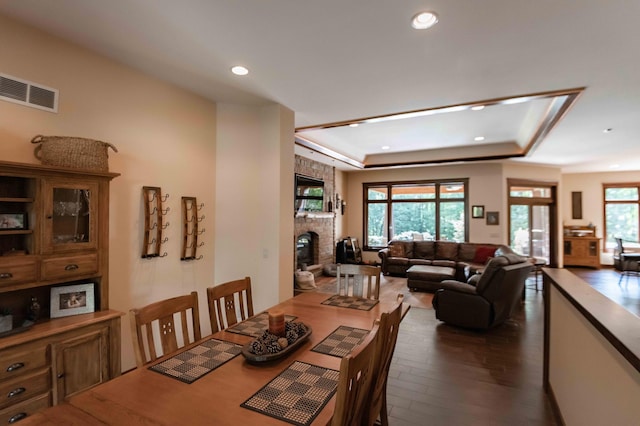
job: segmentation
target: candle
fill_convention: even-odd
[[[275,310],[268,313],[269,321],[269,333],[279,336],[285,336],[285,325],[284,312]]]

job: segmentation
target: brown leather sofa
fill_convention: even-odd
[[[510,317],[514,309],[520,302],[526,279],[534,265],[525,258],[514,254],[494,257],[489,261],[481,275],[473,278],[471,283],[448,280],[442,282],[443,288],[436,291],[432,303],[436,314],[436,318],[450,324],[466,328],[485,330],[501,324]]]
[[[479,243],[461,243],[446,241],[408,241],[392,240],[385,249],[379,250],[378,255],[382,261],[381,270],[384,275],[395,275],[406,276],[407,269],[414,265],[429,265],[455,268],[455,280],[465,282],[479,270],[483,268],[488,260],[492,257],[507,254],[515,254],[510,247],[503,245]]]

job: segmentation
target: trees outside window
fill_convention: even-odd
[[[619,184],[603,184],[605,217],[604,224],[605,248],[610,251],[616,246],[615,238],[621,238],[627,242],[638,242],[640,234],[640,220],[639,216],[640,206],[640,183],[623,183]]]
[[[444,240],[461,242],[467,240],[467,196],[468,179],[458,180],[406,182],[400,183],[364,183],[365,222],[365,249],[377,249],[386,246],[391,239],[404,240]]]

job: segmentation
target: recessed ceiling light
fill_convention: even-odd
[[[242,66],[235,66],[231,68],[232,73],[236,75],[243,76],[248,74],[250,72],[249,71],[246,67]]]
[[[384,145],[386,146],[382,146],[381,149],[384,150],[389,150],[390,148],[390,146]]]
[[[603,133],[609,133],[613,131],[613,128],[607,128],[603,130]]]
[[[433,12],[422,12],[417,14],[412,18],[412,22],[411,24],[414,29],[426,29],[430,28],[435,25],[438,21],[438,16]]]
[[[359,126],[359,124],[357,123],[352,123],[348,125],[350,126],[348,127],[350,127],[354,128]]]
[[[620,165],[618,164],[613,164],[609,166],[610,168],[611,169],[615,169],[620,168]]]
[[[485,137],[483,136],[478,136],[473,139],[476,141],[481,141],[485,140]]]
[[[483,105],[478,105],[471,107],[471,110],[475,111],[479,111],[484,109],[486,107]]]

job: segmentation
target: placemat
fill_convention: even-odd
[[[149,369],[190,384],[210,372],[232,359],[241,353],[242,346],[240,345],[215,339],[210,339],[186,351],[155,365],[149,367]]]
[[[333,332],[312,349],[312,351],[338,357],[343,357],[349,354],[364,338],[369,332],[369,330],[355,328],[347,326],[340,326]]]
[[[379,302],[378,300],[355,297],[349,296],[338,295],[334,295],[322,302],[322,304],[347,308],[355,309],[364,310],[368,311]]]
[[[339,371],[317,366],[299,361],[294,362],[240,406],[296,425],[305,426],[310,424],[334,394],[336,390],[339,378]]]
[[[246,335],[254,337],[259,337],[268,327],[268,312],[263,312],[224,330],[229,332]],[[285,315],[285,321],[291,321],[296,320],[297,316]]]

